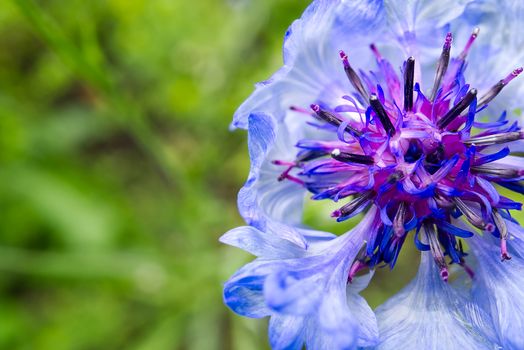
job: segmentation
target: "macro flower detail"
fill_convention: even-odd
[[[403,63],[403,80],[395,74],[390,63],[371,45],[380,71],[358,75],[350,64],[346,53],[340,51],[343,67],[355,93],[341,97],[348,102],[332,107],[312,103],[310,112],[303,108],[292,106],[298,118],[310,118],[305,122],[331,136],[324,139],[301,139],[296,146],[300,150],[294,160],[275,160],[274,164],[286,167],[278,179],[291,181],[308,189],[314,200],[328,199],[347,202],[331,214],[339,221],[344,221],[372,206],[378,207],[377,219],[368,238],[367,253],[357,263],[361,267],[367,265],[372,268],[381,263],[394,266],[403,243],[412,230],[416,231],[415,238],[418,249],[431,251],[444,281],[449,277],[445,255],[454,263],[463,265],[465,256],[460,239],[472,237],[474,230],[462,230],[451,223],[452,219],[462,217],[474,228],[492,233],[500,238],[501,260],[511,259],[506,245],[508,232],[503,218],[510,218],[508,210],[520,210],[522,205],[500,195],[494,186],[499,185],[522,194],[524,187],[519,181],[524,178],[524,171],[506,163],[499,163],[511,153],[507,145],[513,141],[524,139],[524,133],[516,123],[509,123],[504,112],[496,122],[487,123],[477,122],[476,117],[523,69],[518,67],[477,98],[478,90],[466,83],[463,75],[467,54],[479,31],[475,29],[462,52],[454,60],[450,59],[452,33],[447,34],[437,66],[433,87],[427,97],[421,87],[414,79],[416,61],[412,56]],[[427,243],[422,243],[418,235],[422,228]],[[497,145],[504,147],[496,152],[492,149]]]
[[[503,52],[504,46],[494,47],[491,38],[482,41],[480,29],[470,22],[493,18],[489,1],[471,1],[468,6],[450,1],[448,11],[424,1],[412,6],[398,1],[315,1],[286,33],[283,68],[267,81],[258,85],[256,92],[238,109],[232,126],[247,128],[251,165],[248,180],[239,193],[239,210],[249,226],[227,232],[220,241],[251,252],[258,258],[237,272],[224,286],[224,302],[234,311],[247,317],[270,317],[269,337],[272,349],[395,349],[402,347],[417,349],[520,349],[524,347],[524,336],[518,331],[524,324],[524,298],[520,298],[519,272],[524,265],[524,232],[512,214],[522,209],[521,199],[524,192],[524,163],[521,156],[524,133],[515,119],[519,112],[515,98],[508,100],[507,94],[520,91],[519,75],[524,71],[518,64],[509,66],[487,85],[479,76],[479,52]],[[376,268],[394,268],[406,240],[412,240],[422,256],[418,274],[407,287],[373,312],[360,295]],[[339,207],[330,213],[333,220],[344,226],[346,220],[362,214],[357,226],[338,236],[308,228],[301,221],[303,201],[332,201]],[[417,14],[436,29],[431,33],[415,19]]]

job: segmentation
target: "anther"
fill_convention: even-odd
[[[395,233],[398,237],[400,237],[405,234],[404,224],[406,217],[407,210],[405,202],[400,202],[397,212],[395,215],[393,222],[393,229]]]
[[[341,125],[342,124],[342,120],[337,116],[332,113],[331,113],[320,108],[320,106],[312,103],[311,108],[315,113],[318,118],[328,123],[337,127]],[[362,133],[349,125],[347,125],[345,129],[345,130],[351,134],[356,137],[361,137]]]
[[[481,165],[479,166],[475,166],[471,168],[471,171],[477,173],[486,175],[502,179],[512,179],[517,178],[524,175],[522,171],[517,169],[511,168],[498,168],[488,165]]]
[[[511,257],[508,252],[507,247],[508,230],[506,224],[497,209],[493,209],[492,214],[493,212],[493,219],[495,224],[499,231],[500,235],[500,243],[501,257],[501,261],[509,260],[512,258]]]
[[[493,232],[495,228],[492,223],[487,223],[471,208],[463,201],[460,198],[456,197],[453,200],[458,208],[464,215],[468,221],[474,226],[478,228],[489,232]]]
[[[435,262],[439,268],[440,272],[440,276],[443,281],[446,282],[448,281],[449,274],[443,251],[439,243],[437,233],[435,227],[433,223],[423,222],[424,229],[430,248],[432,254]]]
[[[437,122],[437,126],[441,129],[445,128],[447,126],[465,110],[473,101],[476,97],[477,93],[477,90],[473,88],[473,89],[469,90],[467,94],[455,105]]]
[[[369,95],[364,86],[359,76],[354,70],[349,63],[348,57],[345,52],[341,50],[339,53],[341,59],[344,67],[344,70],[350,82],[357,92],[361,95],[364,100],[367,100]]]
[[[338,217],[337,221],[343,221],[343,219],[348,218],[352,214],[358,210],[363,208],[363,206],[367,206],[368,203],[371,198],[374,197],[375,193],[373,190],[369,190],[356,197],[351,201],[332,213],[331,216],[334,217]]]
[[[341,162],[348,163],[355,163],[369,165],[373,165],[374,163],[373,157],[366,155],[362,155],[343,152],[338,148],[333,150],[331,154],[332,158],[333,158]]]
[[[496,84],[485,94],[479,99],[478,105],[481,106],[487,104],[495,98],[502,90],[506,85],[518,76],[523,72],[523,68],[520,67],[514,70],[503,79],[502,79]]]
[[[371,95],[371,96],[369,100],[371,107],[379,119],[387,134],[391,136],[395,134],[395,128],[385,110],[384,107],[376,95]]]
[[[430,101],[434,101],[438,90],[441,84],[443,78],[447,70],[449,64],[450,58],[450,53],[452,38],[452,33],[447,33],[444,45],[443,46],[442,52],[437,65],[436,73],[433,87],[430,99]]]
[[[409,57],[406,61],[404,75],[404,110],[408,112],[412,110],[413,106],[413,95],[414,79],[415,61],[414,57]]]
[[[472,45],[477,37],[480,31],[480,28],[476,27],[473,31],[464,49],[461,53],[458,58],[463,61],[464,61],[470,50]]]
[[[510,142],[519,140],[524,138],[524,131],[516,131],[514,132],[509,132],[503,133],[484,136],[474,137],[467,140],[462,141],[464,144],[468,145],[483,146],[487,146],[499,144],[504,144]]]
[[[367,267],[367,264],[363,261],[359,260],[355,260],[352,265],[348,274],[348,283],[352,283],[353,280],[357,273]]]

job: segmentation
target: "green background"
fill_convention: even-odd
[[[249,95],[255,82],[265,79],[280,66],[282,37],[290,22],[299,16],[309,1],[283,0],[153,0],[68,0],[0,0],[0,349],[267,349],[266,322],[237,317],[221,303],[221,284],[251,256],[236,249],[218,244],[220,234],[243,223],[236,210],[236,194],[246,177],[249,165],[245,131],[228,132],[228,125],[237,106]],[[413,276],[417,264],[416,251],[407,246],[395,272],[383,270],[365,293],[373,307],[381,303]],[[342,233],[349,224],[334,224],[325,205],[309,203],[305,221]]]

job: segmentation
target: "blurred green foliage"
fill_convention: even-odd
[[[255,82],[264,79],[281,64],[281,39],[291,19],[300,15],[308,1],[132,0],[75,0],[1,1],[0,22],[0,203],[0,349],[257,349],[266,347],[264,323],[236,317],[221,304],[221,283],[250,257],[234,249],[221,246],[217,240],[222,233],[242,223],[236,209],[236,194],[246,177],[249,165],[243,132],[229,133],[228,126],[235,108],[249,95]]]
[[[251,257],[232,248],[221,246],[216,239],[226,230],[242,224],[236,208],[236,194],[247,175],[249,163],[243,132],[230,133],[227,128],[236,107],[250,94],[254,82],[265,79],[281,65],[281,43],[286,28],[306,7],[308,0],[197,0],[92,0],[2,0],[0,15],[0,349],[267,349],[265,322],[240,318],[221,305],[221,283]],[[395,279],[380,279],[366,293],[375,306],[412,277],[416,264],[413,252],[401,262]],[[308,209],[307,220],[319,212],[313,203]],[[342,227],[326,221],[319,224],[340,231]]]

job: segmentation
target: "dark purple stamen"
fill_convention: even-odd
[[[488,135],[484,136],[473,137],[463,141],[463,143],[467,145],[484,146],[488,146],[498,144],[504,144],[510,142],[519,140],[524,138],[524,131],[515,131],[513,132],[509,132],[497,134]]]
[[[425,222],[423,224],[425,232],[430,248],[432,254],[435,262],[439,268],[440,272],[440,276],[443,281],[446,282],[448,281],[449,274],[446,261],[445,260],[444,254],[438,240],[437,232],[433,223]]]
[[[352,283],[353,279],[356,275],[356,274],[368,266],[367,265],[364,261],[359,260],[355,260],[352,265],[348,274],[348,283]]]
[[[477,90],[473,88],[473,89],[469,90],[467,94],[437,122],[437,126],[441,129],[443,129],[451,123],[456,118],[467,108],[468,108],[475,98],[477,94]]]
[[[500,236],[501,261],[509,260],[512,258],[511,257],[508,252],[507,247],[508,230],[506,224],[504,220],[500,214],[497,209],[493,209],[493,219],[496,226],[499,232]]]
[[[374,163],[373,157],[366,155],[355,154],[344,152],[343,152],[339,149],[334,149],[331,154],[332,158],[333,158],[341,162],[350,163],[355,163],[369,165],[373,165]]]
[[[413,105],[413,95],[414,79],[415,61],[414,57],[409,57],[406,61],[404,75],[404,110],[410,112],[408,111],[412,111]]]
[[[506,85],[523,72],[523,68],[521,67],[514,70],[503,79],[502,79],[496,84],[484,95],[479,99],[478,105],[481,106],[487,104],[495,98],[503,89]]]
[[[394,126],[386,112],[383,105],[382,104],[376,95],[372,95],[369,99],[370,105],[376,115],[379,119],[387,134],[391,136],[395,134],[395,130]]]
[[[404,224],[406,220],[407,208],[405,202],[400,202],[397,212],[395,215],[393,222],[393,229],[395,233],[398,237],[402,237],[405,233]]]
[[[325,110],[321,109],[319,105],[313,104],[312,103],[311,108],[316,114],[318,118],[334,126],[339,127],[343,122],[341,118],[332,113]],[[359,137],[363,134],[348,124],[344,130],[356,137]]]
[[[455,203],[458,208],[470,223],[474,226],[482,230],[485,230],[489,232],[493,232],[495,228],[492,223],[487,223],[469,206],[461,199],[459,197],[455,197],[454,200]]]
[[[350,82],[355,89],[361,96],[365,100],[367,100],[369,95],[364,86],[359,76],[354,70],[349,63],[348,57],[345,52],[341,50],[339,53],[340,57],[342,60],[345,72]]]
[[[505,168],[497,168],[493,166],[487,165],[482,165],[480,166],[475,166],[471,168],[472,172],[486,175],[502,179],[510,179],[517,178],[524,175],[523,171],[517,169]]]
[[[449,64],[450,58],[450,53],[452,38],[452,33],[447,33],[446,37],[442,52],[437,65],[436,73],[433,88],[430,97],[430,101],[434,101],[438,90],[441,84],[443,78],[447,70]]]
[[[349,217],[356,211],[362,208],[362,206],[367,204],[371,198],[375,195],[374,191],[370,190],[363,193],[359,196],[357,196],[351,201],[332,213],[331,217],[337,217],[339,221],[344,218]]]

